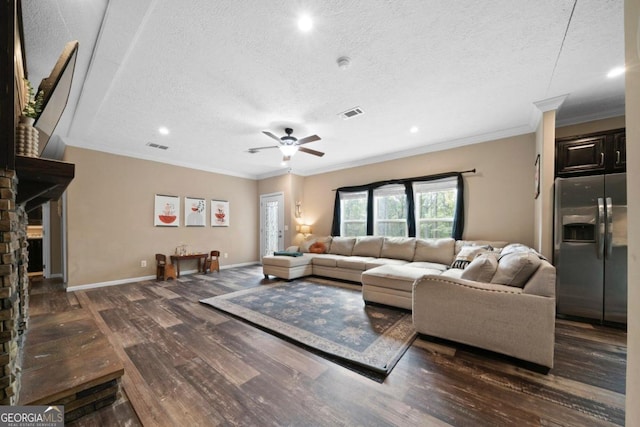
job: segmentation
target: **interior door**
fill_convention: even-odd
[[[284,250],[284,193],[274,193],[260,196],[260,255],[261,260],[263,256],[273,254],[273,252]]]

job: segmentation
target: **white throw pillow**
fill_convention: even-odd
[[[476,256],[467,267],[463,270],[461,277],[463,279],[486,283],[490,283],[498,267],[498,254],[493,252],[486,253],[482,253]]]
[[[512,252],[500,257],[497,270],[490,283],[494,283],[518,287],[522,288],[533,273],[537,270],[541,263],[540,259],[534,252]]]
[[[451,268],[465,269],[471,262],[476,256],[482,253],[490,252],[490,246],[463,246],[460,250],[456,257],[451,265]]]

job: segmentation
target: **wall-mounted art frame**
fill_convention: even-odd
[[[540,154],[538,154],[534,165],[535,169],[534,176],[534,199],[537,199],[540,193],[540,171],[541,167]]]
[[[177,196],[163,195],[155,194],[154,213],[154,226],[161,226],[178,227],[180,223],[180,198]]]
[[[229,227],[229,202],[224,200],[211,200],[211,227]]]
[[[202,227],[206,226],[206,202],[204,198],[184,197],[185,203],[184,207],[185,215],[185,226],[189,227],[192,226],[197,226]]]

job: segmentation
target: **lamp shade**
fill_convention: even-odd
[[[300,233],[305,234],[310,234],[311,232],[311,226],[307,225],[301,225],[300,228]]]
[[[297,152],[298,148],[296,145],[280,145],[279,148],[283,154],[283,155],[288,157],[292,156]]]

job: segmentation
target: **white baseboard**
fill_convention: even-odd
[[[146,276],[131,278],[121,279],[110,281],[101,282],[67,287],[66,291],[71,292],[90,289],[119,285],[133,283],[143,281],[156,279],[155,274],[150,276]],[[226,269],[259,264],[259,261],[250,262],[230,265],[225,265],[220,267],[221,269]],[[198,270],[194,269],[188,270],[181,271],[181,276],[198,273]]]

